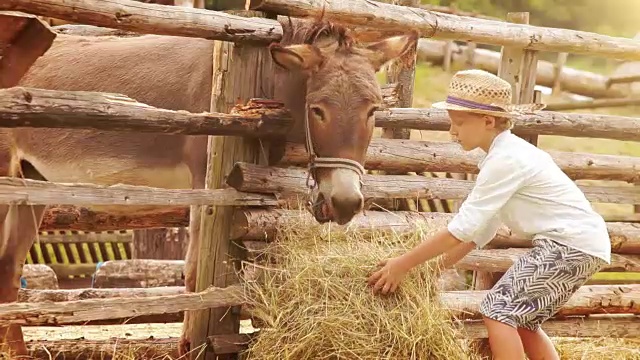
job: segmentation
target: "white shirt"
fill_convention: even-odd
[[[610,264],[611,244],[605,221],[591,206],[583,193],[577,186],[555,163],[549,154],[506,130],[496,136],[485,158],[477,164],[480,170],[474,187],[448,226],[448,230],[457,238],[464,242],[474,241],[479,247],[483,247],[493,239],[502,222],[509,227],[516,236],[530,239],[544,237],[602,259]]]

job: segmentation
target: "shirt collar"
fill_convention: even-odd
[[[482,168],[486,160],[488,154],[498,145],[511,135],[511,131],[509,130],[505,130],[496,135],[491,144],[489,150],[478,164],[478,168]]]

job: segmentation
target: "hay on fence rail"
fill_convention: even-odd
[[[456,336],[457,329],[451,321],[451,316],[441,305],[436,294],[436,281],[434,264],[429,264],[413,270],[405,279],[394,295],[384,297],[373,294],[366,284],[366,279],[381,258],[396,255],[417,244],[420,240],[444,226],[431,224],[412,234],[402,236],[370,232],[365,236],[350,231],[328,230],[331,226],[320,226],[301,222],[279,231],[280,236],[261,256],[270,260],[260,265],[259,277],[247,281],[247,301],[253,314],[264,321],[264,325],[246,353],[248,359],[429,359],[475,359]]]

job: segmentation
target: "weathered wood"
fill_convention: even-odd
[[[18,302],[27,303],[56,302],[75,301],[93,299],[126,298],[143,298],[153,296],[160,296],[184,294],[185,290],[184,286],[167,286],[165,287],[139,288],[92,289],[52,290],[37,290],[21,289],[18,294]],[[139,316],[132,318],[128,318],[97,320],[87,322],[83,321],[73,324],[65,324],[68,325],[105,325],[124,324],[169,323],[182,322],[184,314],[181,312]]]
[[[124,339],[114,338],[107,340],[57,340],[53,341],[37,339],[27,343],[31,355],[37,358],[56,359],[76,359],[81,360],[98,358],[106,360],[113,358],[114,348],[117,353],[130,355],[138,359],[179,358],[176,350],[178,339],[173,337],[162,339]],[[586,317],[581,316],[564,319],[550,319],[541,326],[550,337],[611,338],[635,338],[640,330],[640,322],[638,318],[630,316]],[[208,339],[208,344],[214,348],[217,354],[236,353],[245,349],[252,338],[260,336],[260,331],[249,334],[233,334],[213,336]],[[456,334],[464,339],[488,337],[486,327],[481,320],[468,320],[457,323],[462,331]]]
[[[180,311],[185,311],[224,307],[241,304],[243,300],[243,289],[239,286],[231,286],[223,289],[212,287],[200,292],[172,295],[131,298],[113,298],[44,303],[12,303],[0,305],[0,323],[5,324],[9,323],[27,326],[73,324],[90,321],[129,318],[148,315],[176,313]]]
[[[423,172],[427,171],[461,173],[478,173],[477,164],[483,155],[479,152],[465,152],[456,143],[429,141],[403,140],[374,138],[368,149],[365,165],[367,169],[400,172]],[[640,157],[553,151],[547,151],[553,159],[566,174],[573,179],[618,180],[634,183],[640,181]],[[304,145],[288,143],[280,164],[286,164],[305,165],[308,159]]]
[[[58,289],[58,278],[52,268],[43,264],[27,264],[23,266],[23,272],[22,276],[26,283],[26,287],[29,289]]]
[[[640,59],[640,44],[632,39],[602,35],[590,32],[509,23],[498,21],[471,18],[388,4],[363,0],[251,0],[247,5],[249,9],[269,11],[282,15],[301,17],[313,17],[322,15],[326,19],[351,25],[357,25],[393,31],[400,29],[418,31],[422,37],[429,37],[470,41],[487,44],[510,46],[526,49],[555,52],[566,52],[596,56],[635,60]]]
[[[0,177],[0,203],[7,204],[35,205],[40,204],[93,205],[128,205],[177,206],[201,205],[230,206],[248,206],[277,205],[277,201],[271,197],[257,194],[242,194],[233,189],[168,189],[120,184],[108,186],[76,183],[57,183],[35,180],[6,177]]]
[[[531,249],[517,248],[499,249],[473,250],[456,264],[455,267],[462,270],[468,270],[484,272],[498,272],[503,273],[507,271],[519,257],[527,253]],[[612,254],[611,263],[604,266],[601,271],[606,272],[640,272],[640,255],[628,255]]]
[[[497,17],[489,16],[473,11],[466,11],[460,10],[454,7],[450,7],[438,5],[428,4],[421,4],[418,6],[422,9],[431,11],[457,15],[459,16],[472,17],[480,19],[493,20],[502,21],[502,19]]]
[[[381,86],[382,104],[384,108],[395,108],[399,106],[399,83],[388,83]]]
[[[187,310],[217,308],[223,306],[242,305],[245,295],[241,285],[232,285],[224,289],[212,288],[196,293],[138,298],[115,298],[46,303],[13,303],[0,305],[0,323],[6,324],[10,323],[30,326],[43,325],[61,325],[89,321],[126,318],[147,315],[173,313]],[[640,314],[640,285],[590,285],[581,287],[560,310],[556,316],[602,314]],[[466,291],[441,292],[439,295],[444,307],[450,310],[453,316],[467,319],[480,318],[479,306],[487,291]]]
[[[16,86],[37,59],[45,53],[50,47],[57,34],[51,30],[45,22],[33,15],[13,12],[0,12],[0,88],[7,88]]]
[[[640,284],[632,285],[594,285],[582,286],[553,317],[560,318],[567,316],[577,316],[601,314],[640,314]],[[440,293],[440,299],[444,306],[450,310],[452,314],[460,319],[478,319],[482,317],[479,310],[482,299],[486,296],[489,290],[467,290],[463,291],[446,292]]]
[[[634,97],[632,98],[599,99],[591,100],[586,100],[552,103],[548,104],[545,110],[554,111],[562,111],[584,109],[589,109],[607,107],[619,107],[640,105],[640,97]]]
[[[152,359],[178,359],[179,355],[177,351],[177,338],[171,338],[127,339],[113,338],[108,340],[88,340],[84,339],[60,340],[50,340],[40,339],[27,342],[27,346],[30,355],[37,359],[63,360],[67,359],[82,360],[90,360],[94,359],[107,360],[126,358],[143,360]]]
[[[86,129],[137,132],[149,132],[194,135],[215,135],[244,136],[266,138],[283,135],[293,122],[284,110],[282,104],[275,102],[260,102],[259,111],[255,111],[256,105],[252,102],[234,107],[229,113],[193,113],[156,108],[119,94],[96,92],[48,90],[33,88],[16,87],[0,90],[0,127],[36,127]]]
[[[636,316],[629,316],[627,317],[574,317],[563,319],[551,319],[542,324],[542,329],[551,337],[607,338],[636,338],[638,333],[640,333],[640,319]],[[464,330],[465,338],[471,338],[475,339],[488,338],[487,328],[483,321],[479,320],[467,321],[460,323]]]
[[[152,34],[205,38],[215,40],[244,42],[251,41],[267,42],[279,41],[282,36],[282,28],[275,20],[256,17],[249,18],[232,15],[224,12],[210,11],[204,9],[181,7],[176,6],[169,9],[164,5],[150,4],[127,0],[65,0],[63,4],[58,0],[3,0],[0,4],[0,10],[14,10],[42,16],[46,16],[78,23]]]
[[[567,92],[595,98],[611,98],[629,96],[623,87],[617,86],[607,87],[607,77],[600,74],[563,66],[558,79],[560,87]],[[418,60],[427,61],[437,65],[442,64],[445,57],[446,41],[431,39],[420,39],[418,43]],[[497,74],[500,62],[500,52],[476,47],[473,52],[474,67],[480,69]],[[556,80],[556,65],[550,61],[539,60],[537,65],[536,84],[552,88]],[[465,68],[466,52],[470,50],[468,46],[460,45],[453,43],[451,47],[452,64],[456,68]]]
[[[513,132],[519,135],[549,135],[592,138],[603,138],[630,141],[640,141],[640,118],[610,115],[579,113],[569,113],[544,111],[534,114],[518,115],[513,118],[514,125]],[[392,128],[408,128],[420,130],[448,131],[450,126],[450,120],[446,110],[431,108],[395,108],[375,112],[376,126]]]
[[[161,228],[157,229],[144,229],[134,230],[133,236],[132,259],[147,259],[170,260],[176,260],[185,259],[188,241],[186,228]]]
[[[625,75],[611,76],[607,78],[606,85],[609,86],[619,83],[623,83],[636,82],[640,81],[640,75],[636,74],[632,75]]]
[[[308,212],[303,210],[265,209],[243,209],[237,211],[234,218],[235,223],[233,237],[235,239],[271,241],[277,238],[278,229],[284,229],[303,226],[316,226],[312,217]],[[430,227],[444,227],[455,215],[451,213],[421,212],[405,212],[367,211],[366,214],[356,215],[347,228],[364,236],[368,232],[393,232],[399,234],[414,233],[422,223]],[[609,222],[607,226],[612,245],[612,252],[622,254],[640,254],[640,224]],[[531,247],[531,241],[519,238],[511,233],[510,229],[503,225],[499,229],[492,243],[501,248],[520,247]],[[345,228],[332,224],[331,230],[340,231],[345,231]]]
[[[45,212],[39,231],[50,230],[104,231],[127,229],[137,229],[171,227],[181,227],[188,226],[189,222],[189,207],[168,207],[159,209],[157,213],[135,214],[130,214],[124,215],[98,211],[93,211],[82,207],[66,206],[49,206]]]
[[[58,33],[62,34],[80,36],[107,36],[130,37],[136,37],[146,35],[142,33],[110,28],[99,27],[91,25],[77,24],[66,24],[62,25],[53,26],[53,30]]]
[[[163,260],[141,259],[134,259],[132,260],[125,260],[105,261],[96,271],[94,277],[94,288],[144,288],[164,286],[184,286],[184,260]]]
[[[440,199],[457,200],[466,198],[474,186],[474,181],[410,175],[374,175],[364,174],[362,193],[366,200],[381,199]],[[274,194],[276,198],[281,199],[291,197],[304,198],[307,194],[306,181],[308,177],[308,170],[301,168],[285,168],[265,166],[239,162],[234,167],[227,177],[227,184],[240,192]],[[632,186],[622,186],[618,187],[578,185],[589,201],[603,203],[612,203],[631,204],[640,203],[640,190]]]
[[[211,111],[226,112],[238,102],[242,102],[255,97],[273,98],[275,85],[274,78],[274,65],[267,47],[216,41],[214,45],[213,58],[213,73],[211,101]],[[218,287],[230,286],[238,281],[235,271],[239,266],[239,249],[231,245],[230,236],[234,211],[233,207],[208,206],[201,211],[200,233],[198,241],[196,291],[202,290],[212,285]],[[205,185],[205,189],[216,189],[224,187],[225,178],[236,162],[241,161],[257,163],[268,157],[268,146],[263,146],[254,139],[235,137],[216,137],[210,136],[207,151],[208,156]],[[240,325],[238,313],[232,308],[216,308],[187,314],[185,330],[192,350],[206,343],[209,336],[239,332]],[[227,360],[234,359],[232,355],[216,356],[208,351],[204,355],[205,359]],[[243,16],[264,16],[264,14],[252,12],[238,12]],[[195,360],[197,352],[193,352],[190,358]]]
[[[129,298],[145,298],[155,296],[178,295],[187,293],[184,286],[160,286],[162,287],[140,288],[129,288],[79,289],[47,290],[20,289],[17,302],[26,303],[59,302],[98,299]],[[65,325],[112,325],[117,324],[170,323],[183,322],[184,311],[178,311],[178,312],[137,316],[133,318],[119,318],[95,320],[87,322],[83,321],[76,323],[68,323]],[[240,316],[241,320],[250,319],[250,315],[243,311]]]
[[[401,57],[390,63],[386,70],[386,79],[387,83],[394,83],[398,85],[398,103],[397,107],[404,108],[412,107],[416,59],[416,51],[417,43]],[[389,129],[383,128],[382,138],[410,139],[411,129],[401,128],[393,128]],[[413,0],[401,2],[401,5],[415,7],[419,5],[419,1]],[[398,4],[398,0],[380,0],[384,2]]]
[[[99,288],[48,290],[21,289],[18,294],[18,302],[32,303],[76,301],[80,300],[95,299],[126,298],[145,298],[155,296],[163,296],[184,294],[185,290],[184,286],[164,286],[160,287],[140,288]]]

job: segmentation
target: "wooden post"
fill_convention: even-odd
[[[417,54],[417,41],[415,47],[408,51],[401,57],[397,59],[387,67],[386,76],[386,80],[387,84],[396,83],[398,87],[398,107],[408,108],[412,107],[416,60]],[[401,128],[382,128],[382,138],[399,139],[409,139],[411,134],[411,129]],[[418,210],[415,202],[411,199],[405,199],[401,202],[405,205],[403,206],[396,201],[390,201],[392,205],[392,209],[397,209]],[[382,2],[398,5],[412,7],[418,7],[421,2],[417,0],[382,0]]]
[[[510,83],[512,87],[512,103],[525,103],[534,101],[534,89],[536,82],[536,75],[538,56],[538,52],[533,50],[524,50],[520,48],[503,47],[501,53],[501,62],[498,71],[498,76]],[[491,289],[500,278],[502,277],[503,273],[480,272],[474,272],[473,286],[474,290],[484,290]],[[507,14],[507,21],[514,23],[529,24],[529,12],[514,12]],[[477,345],[482,355],[487,356],[491,355],[488,339],[482,339]],[[522,137],[532,144],[537,145],[537,135]],[[493,247],[489,244],[485,248],[489,249]]]
[[[267,48],[262,44],[257,45],[215,41],[213,56],[213,75],[211,105],[211,111],[227,112],[238,102],[246,103],[249,99],[257,97],[272,98],[274,93],[273,64]],[[196,291],[202,291],[212,285],[218,287],[226,287],[238,281],[234,264],[237,260],[239,247],[231,246],[230,236],[234,211],[234,207],[218,207],[209,206],[202,207],[196,287]],[[267,147],[261,146],[259,141],[241,137],[232,137],[210,136],[208,150],[209,157],[206,176],[206,189],[214,189],[224,187],[226,177],[236,162],[260,163],[260,159],[268,158],[264,151]],[[191,345],[191,359],[233,359],[235,354],[215,355],[207,348],[205,356],[199,356],[203,351],[202,346],[206,344],[209,336],[224,334],[237,334],[239,330],[239,309],[217,308],[191,312],[187,331]],[[232,11],[236,15],[256,17],[265,15],[254,11]]]
[[[188,237],[185,227],[180,228],[166,228],[146,229],[134,230],[133,237],[133,248],[132,259],[180,260],[185,259]]]
[[[567,60],[568,56],[568,52],[562,52],[558,54],[556,63],[554,65],[554,78],[552,88],[552,95],[560,94],[562,90],[561,84],[562,70]]]

